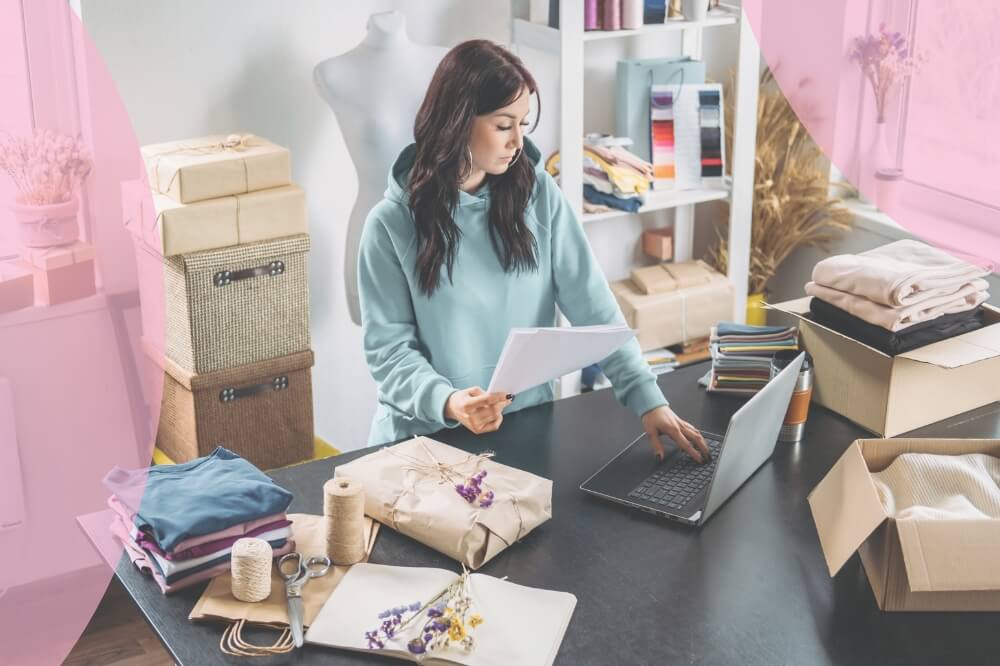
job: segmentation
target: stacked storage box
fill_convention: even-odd
[[[144,348],[165,370],[157,446],[176,462],[185,461],[208,454],[221,444],[266,470],[310,458],[313,450],[313,427],[307,260],[309,246],[304,192],[290,181],[289,151],[256,136],[209,137],[142,147],[149,180],[122,183],[125,222],[134,237],[143,303]],[[153,211],[144,210],[151,186]]]

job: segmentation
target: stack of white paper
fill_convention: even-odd
[[[613,324],[596,326],[511,329],[495,369],[488,389],[489,393],[507,393],[516,394],[603,360],[637,334],[625,324]]]
[[[482,574],[471,574],[469,582],[472,612],[481,615],[485,621],[474,630],[474,649],[468,653],[459,647],[449,647],[443,651],[422,655],[421,664],[454,663],[481,666],[549,666],[554,662],[577,601],[573,594],[526,587]],[[384,649],[369,650],[364,634],[380,626],[379,613],[390,608],[430,600],[455,580],[459,574],[442,569],[390,566],[362,563],[352,566],[331,595],[310,627],[305,637],[307,642],[332,647],[390,655],[417,661],[417,657],[407,650],[408,633],[387,644]]]

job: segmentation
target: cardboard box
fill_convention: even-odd
[[[898,521],[886,514],[870,474],[884,470],[899,454],[911,452],[957,455],[980,452],[1000,457],[1000,440],[964,439],[862,439],[854,442],[808,497],[820,542],[831,576],[835,575],[857,550],[880,609],[890,611],[1000,611],[1000,520],[950,520],[912,519]]]
[[[36,305],[54,305],[87,297],[96,294],[96,282],[94,260],[95,255],[93,246],[83,242],[78,242],[71,245],[26,250],[22,256],[24,260],[32,269],[34,285],[34,299]]]
[[[33,306],[34,301],[33,284],[33,274],[30,266],[20,261],[2,261],[0,265],[0,313],[9,312]]]
[[[790,315],[798,320],[801,346],[812,355],[814,362],[814,380],[812,400],[842,415],[864,428],[887,438],[993,402],[1000,398],[1000,310],[985,304],[984,328],[892,357],[809,319],[809,297],[765,306]]]
[[[150,184],[154,191],[181,203],[188,203],[282,186],[290,184],[290,158],[288,150],[253,134],[220,135],[142,146],[141,152],[144,159]]]
[[[300,234],[307,232],[307,218],[305,194],[301,188],[291,185],[186,204],[179,203],[164,195],[150,194],[143,181],[126,181],[121,184],[124,225],[147,245],[165,256],[173,256],[193,252],[232,246]],[[152,201],[153,211],[144,210]]]
[[[733,286],[726,277],[716,273],[708,283],[696,287],[655,294],[644,294],[629,280],[614,282],[611,287],[628,324],[638,331],[637,339],[643,352],[689,341],[708,336],[712,327],[720,321],[730,320],[732,316],[733,300]]]
[[[651,294],[677,290],[677,282],[673,277],[665,268],[663,264],[657,265],[635,269],[631,271],[631,278],[636,287],[644,294]]]
[[[671,227],[647,230],[642,233],[643,251],[650,256],[667,262],[673,258],[673,231]]]
[[[143,339],[143,350],[163,372],[157,379],[162,378],[162,398],[155,445],[175,462],[184,462],[207,454],[221,444],[262,469],[273,469],[312,458],[314,430],[311,372],[315,359],[311,350],[246,365],[203,374],[191,373],[176,365],[149,341]]]

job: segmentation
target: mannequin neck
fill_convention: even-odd
[[[369,19],[367,26],[367,33],[361,44],[376,49],[391,49],[402,45],[408,42],[405,26],[405,18],[400,12],[392,11],[372,15]]]

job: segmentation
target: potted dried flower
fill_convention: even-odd
[[[854,38],[849,55],[850,60],[858,65],[875,96],[876,116],[872,141],[863,157],[860,189],[867,197],[872,198],[875,183],[872,179],[878,170],[896,168],[896,154],[888,144],[887,119],[886,113],[890,95],[896,83],[912,75],[922,63],[923,57],[913,54],[901,32],[891,31],[882,22],[877,34],[868,34]]]
[[[812,139],[778,86],[771,71],[766,69],[761,76],[758,116],[754,192],[752,216],[747,324],[766,324],[766,311],[762,306],[767,283],[787,256],[798,247],[823,244],[834,238],[836,233],[851,229],[853,217],[839,200],[828,197],[829,185],[824,155]],[[717,230],[718,237],[705,260],[722,273],[727,273],[728,243],[721,230]],[[732,114],[731,109],[726,118],[727,151],[731,152]]]
[[[78,239],[77,215],[79,207],[78,193],[82,183],[91,170],[92,160],[80,140],[48,130],[36,130],[30,138],[7,135],[0,137],[0,166],[14,182],[18,192],[9,207],[13,212],[19,228],[19,240],[25,247],[46,247],[70,244]]]

